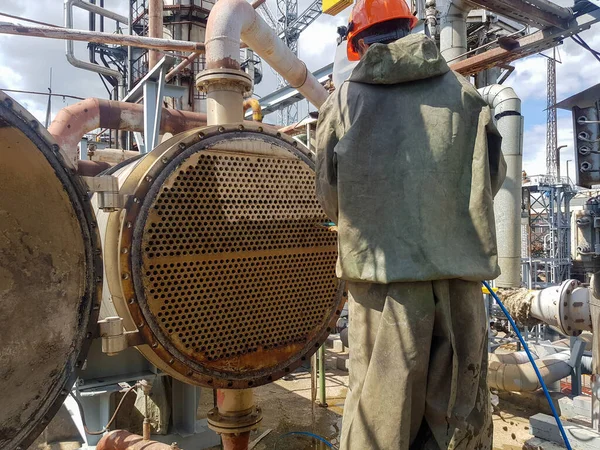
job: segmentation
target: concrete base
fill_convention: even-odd
[[[349,371],[349,356],[346,352],[345,354],[341,354],[337,355],[336,362],[336,367],[337,369],[345,371]]]
[[[577,396],[572,398],[568,397],[564,397],[557,400],[559,404],[561,416],[567,419],[576,419],[581,420],[582,418],[591,424],[592,410],[592,399],[588,396]]]
[[[327,339],[325,344],[327,349],[331,349],[335,352],[341,353],[347,350],[344,346],[339,336],[339,334],[331,334]]]
[[[595,450],[600,449],[600,433],[595,432],[590,428],[567,422],[562,422],[568,438],[573,449],[578,450]],[[563,445],[563,440],[557,425],[553,416],[542,414],[536,414],[530,418],[530,422],[531,432],[535,437],[561,445]]]

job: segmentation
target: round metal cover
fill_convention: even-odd
[[[173,144],[174,152],[169,158],[161,158],[145,178],[128,204],[122,241],[122,276],[125,295],[131,295],[130,310],[144,338],[171,371],[193,383],[215,387],[244,388],[263,384],[278,378],[297,367],[319,347],[329,333],[339,311],[341,293],[335,273],[337,254],[337,236],[325,225],[328,221],[316,198],[313,163],[290,139],[269,133],[261,128],[228,129],[204,128],[200,133]]]
[[[0,448],[5,450],[24,449],[36,438],[57,411],[75,380],[75,369],[83,363],[91,337],[91,328],[97,321],[101,282],[96,276],[102,273],[98,239],[91,226],[94,220],[85,189],[70,174],[58,149],[45,129],[19,105],[0,91],[0,400]]]

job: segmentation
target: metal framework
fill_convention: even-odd
[[[164,5],[164,13],[163,18],[164,26],[170,28],[173,39],[182,40],[190,40],[194,28],[198,27],[205,28],[210,11],[214,5],[216,0],[194,0],[186,4]],[[148,36],[148,0],[130,0],[130,5],[132,20],[132,32],[141,36]],[[131,63],[132,79],[133,86],[148,73],[148,50],[142,50],[134,53]],[[204,69],[202,57],[200,63],[194,63],[182,72],[182,76],[188,77],[193,80],[195,76],[199,71]],[[188,55],[181,52],[180,56],[182,60]],[[187,99],[192,105],[194,99]]]
[[[275,29],[279,36],[295,55],[298,50],[298,41],[301,33],[322,14],[322,0],[315,0],[298,16],[298,0],[277,0],[276,4],[277,8],[277,13],[276,18],[265,3],[261,5],[260,10],[262,17]],[[289,102],[277,109],[278,115],[278,122],[284,125],[297,122],[298,118],[298,106],[297,102]],[[277,92],[288,87],[287,82],[276,72],[277,82]]]
[[[555,177],[560,175],[559,170],[560,158],[557,141],[557,113],[555,105],[556,103],[556,50],[554,49],[552,58],[547,60],[547,119],[546,142],[546,157],[547,175]]]
[[[590,3],[590,10],[579,14],[569,22],[567,29],[552,27],[546,28],[492,49],[452,64],[451,69],[465,76],[474,75],[489,68],[505,65],[511,62],[543,51],[559,45],[567,38],[588,29],[600,20],[600,9]]]
[[[277,5],[276,30],[278,34],[293,53],[297,55],[297,47],[299,36],[289,30],[289,25],[298,17],[298,0],[277,0]],[[284,125],[296,122],[298,118],[298,103],[293,103],[278,111],[278,122]],[[280,74],[276,72],[277,80],[277,89],[282,88],[288,84]]]
[[[523,257],[523,278],[531,289],[542,288],[558,284],[570,278],[571,263],[570,240],[570,201],[575,194],[566,177],[560,179],[549,176],[534,176],[523,181],[523,194],[522,215],[524,219],[523,236],[523,242],[527,244]]]

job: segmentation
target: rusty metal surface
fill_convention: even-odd
[[[336,235],[321,225],[327,220],[315,197],[313,164],[291,139],[262,127],[237,125],[229,128],[217,127],[206,128],[178,143],[168,158],[161,158],[150,170],[126,206],[121,244],[122,283],[131,313],[144,339],[173,372],[190,382],[211,387],[243,388],[267,383],[294,369],[316,350],[325,339],[339,311],[341,292],[335,276]]]
[[[41,124],[9,97],[0,92],[0,230],[0,405],[0,448],[7,450],[26,448],[42,431],[60,407],[74,382],[79,368],[83,365],[98,317],[102,283],[102,264],[96,224],[85,187],[68,169],[58,147]]]
[[[129,131],[143,131],[143,105],[95,98],[89,98],[61,109],[51,124],[48,129],[60,147],[67,155],[72,165],[77,159],[77,147],[83,135],[97,128],[119,129]],[[206,125],[206,114],[162,108],[160,127],[160,133],[178,133],[201,126]]]
[[[5,22],[0,22],[0,34],[6,34],[55,39],[79,41],[126,46],[159,50],[165,50],[195,52],[204,52],[204,44],[196,42],[155,38],[132,35],[70,29],[55,27],[28,25],[22,25]]]
[[[250,436],[250,431],[237,434],[222,434],[221,439],[222,437],[223,450],[247,450],[248,448]]]
[[[137,435],[124,430],[116,430],[110,432],[103,436],[96,446],[96,450],[176,450],[178,447],[150,440],[144,440],[142,436]]]
[[[111,168],[111,166],[109,163],[103,162],[84,160],[79,160],[77,163],[77,174],[81,176],[95,176],[104,171]]]
[[[516,40],[515,48],[511,50],[500,48],[500,47],[489,50],[461,61],[450,64],[451,69],[465,76],[474,75],[489,68],[505,64],[543,51],[561,44],[565,39],[591,27],[591,26],[600,21],[600,9],[595,9],[588,13],[579,16],[569,24],[569,28],[565,30],[558,28],[549,28],[538,31]]]

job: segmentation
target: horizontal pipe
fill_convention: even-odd
[[[79,41],[145,48],[166,51],[204,52],[204,44],[186,41],[154,38],[118,34],[51,27],[27,25],[19,25],[7,22],[0,22],[0,34],[8,34],[13,35]]]
[[[61,109],[48,129],[60,147],[68,157],[69,162],[74,165],[78,158],[77,147],[82,136],[98,128],[117,129],[128,131],[144,131],[143,105],[130,103],[112,101],[94,98],[90,98]],[[169,133],[176,134],[194,128],[206,125],[206,114],[163,108],[161,113],[160,134]]]
[[[524,350],[519,352],[515,352],[502,354],[494,353],[489,353],[489,362],[496,362],[504,364],[521,364],[530,363],[527,353]],[[537,355],[532,353],[533,359],[538,359]]]
[[[535,391],[541,387],[533,366],[529,364],[511,364],[501,363],[497,361],[490,361],[488,368],[488,386],[494,389],[512,392],[531,392]],[[556,382],[570,375],[572,370],[569,364],[570,356],[569,352],[561,352],[542,358],[537,361],[537,365],[544,381],[548,385]]]
[[[530,315],[535,318],[540,320],[553,327],[563,334],[570,336],[577,335],[584,331],[592,331],[592,321],[590,301],[591,299],[591,291],[586,287],[580,287],[576,280],[566,280],[559,286],[555,286],[540,290],[535,292],[531,300]]]
[[[137,435],[124,430],[117,430],[106,433],[96,445],[96,450],[174,450],[178,447],[172,445],[149,440],[144,440],[142,436]]]
[[[81,0],[68,0],[71,5],[108,18],[114,20],[123,24],[128,25],[128,18],[117,13],[100,6],[90,3],[85,2]]]
[[[175,67],[169,71],[165,77],[165,81],[169,81],[176,75],[191,64],[195,60],[204,52],[192,52]]]
[[[77,174],[81,176],[95,176],[111,167],[111,164],[104,162],[85,160],[78,160],[77,163]]]

